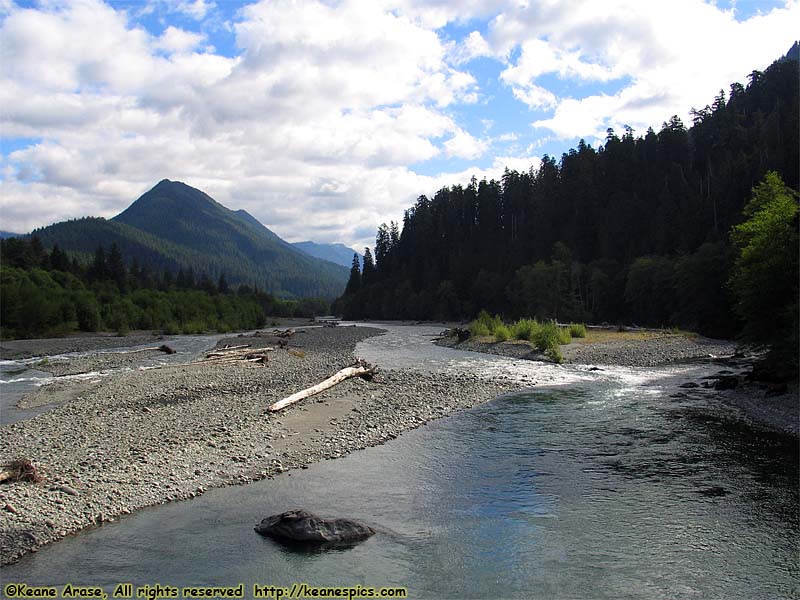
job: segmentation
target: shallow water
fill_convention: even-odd
[[[115,583],[190,585],[267,584],[406,586],[410,597],[461,598],[696,598],[715,597],[754,598],[796,597],[800,586],[797,440],[747,426],[735,413],[699,392],[675,398],[676,385],[705,367],[591,372],[524,363],[436,348],[416,365],[427,369],[426,361],[441,361],[449,369],[489,369],[512,378],[547,378],[549,371],[569,373],[568,385],[542,386],[511,395],[407,433],[388,444],[246,486],[213,490],[194,500],[146,510],[47,547],[0,571],[3,582],[101,584],[110,591]],[[324,515],[360,518],[384,531],[352,549],[299,554],[256,534],[252,527],[265,516],[300,506]],[[400,366],[405,347],[426,336],[423,327],[361,342],[357,352],[386,366]],[[394,360],[386,347],[400,348]],[[390,336],[407,336],[405,345]]]
[[[56,378],[50,373],[36,369],[41,366],[42,360],[41,356],[27,359],[13,360],[0,360],[0,425],[5,425],[30,418],[52,409],[55,405],[47,405],[29,409],[19,409],[16,403],[26,394],[32,391],[38,386],[45,385],[56,380],[76,379],[81,380],[93,380],[112,375],[120,371],[130,371],[130,367]],[[212,335],[188,335],[172,337],[159,342],[127,347],[61,354],[52,356],[46,359],[55,361],[85,356],[146,348],[163,343],[173,348],[177,353],[170,355],[164,354],[142,359],[141,366],[147,368],[172,363],[188,362],[215,345],[222,338],[228,337],[232,334],[214,334]]]

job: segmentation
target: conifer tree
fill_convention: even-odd
[[[359,264],[359,259],[357,254],[354,254],[348,282],[344,292],[346,296],[350,296],[356,293],[361,288],[361,274]]]

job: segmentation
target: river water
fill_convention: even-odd
[[[41,356],[26,359],[12,360],[0,360],[0,425],[6,425],[18,421],[27,419],[52,409],[54,405],[47,405],[30,409],[21,409],[16,406],[19,399],[37,386],[46,385],[56,380],[94,380],[109,376],[121,370],[132,370],[129,368],[103,371],[56,378],[49,373],[37,369],[42,361]],[[229,336],[232,334],[216,334],[212,335],[189,335],[172,337],[158,342],[168,345],[176,351],[173,355],[159,354],[154,357],[143,358],[140,364],[143,368],[154,367],[166,364],[191,361],[206,350],[215,346],[218,340]],[[55,361],[91,355],[152,348],[154,342],[142,345],[85,352],[74,352],[51,356],[47,359]]]
[[[234,585],[271,584],[405,586],[412,598],[797,598],[800,591],[797,440],[750,426],[708,395],[681,395],[677,384],[711,371],[709,366],[650,369],[573,369],[453,351],[429,345],[430,328],[390,328],[389,334],[360,343],[357,354],[387,366],[421,365],[425,369],[485,370],[537,385],[407,433],[388,444],[246,486],[213,490],[198,499],[141,511],[114,523],[67,538],[0,571],[3,582],[20,581],[30,584],[100,584],[110,592],[116,583],[188,585]],[[265,516],[300,506],[324,515],[360,518],[382,531],[357,547],[319,552],[299,552],[257,535],[251,528]]]

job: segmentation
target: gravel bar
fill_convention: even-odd
[[[735,354],[736,347],[734,342],[706,338],[698,336],[688,337],[683,334],[666,334],[646,340],[623,340],[588,344],[576,342],[561,347],[565,364],[606,365],[637,367],[654,367],[702,359],[731,357]],[[527,343],[516,341],[489,343],[469,339],[461,342],[454,337],[444,337],[435,342],[442,346],[498,355],[520,359],[551,361]]]
[[[41,483],[19,482],[0,484],[0,563],[6,564],[39,547],[87,527],[96,526],[143,507],[192,498],[214,487],[248,483],[321,460],[339,458],[352,451],[380,444],[431,420],[488,401],[515,388],[509,381],[485,379],[472,375],[423,374],[402,370],[384,371],[373,382],[352,379],[276,414],[266,413],[267,405],[319,381],[355,361],[354,345],[362,339],[380,333],[378,329],[340,327],[310,329],[291,338],[290,348],[303,348],[297,353],[276,349],[265,366],[248,364],[168,366],[157,369],[121,372],[74,393],[66,401],[47,413],[3,427],[0,443],[0,464],[19,458],[31,459],[44,479]],[[219,344],[248,343],[257,340],[234,337]]]

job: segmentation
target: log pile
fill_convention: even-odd
[[[212,364],[251,363],[257,363],[264,364],[269,361],[269,352],[273,351],[272,347],[254,349],[247,345],[241,345],[216,349],[207,353],[204,358],[197,362],[203,364]]]

